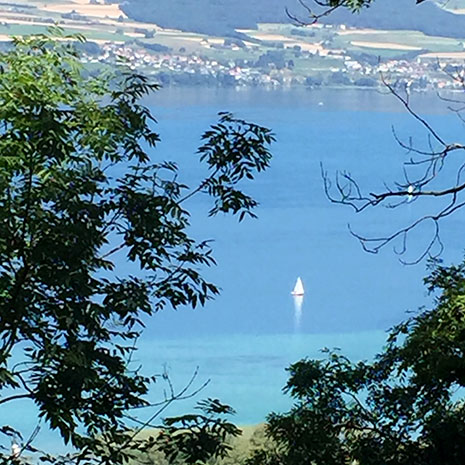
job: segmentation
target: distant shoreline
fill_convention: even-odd
[[[377,87],[373,87],[352,85],[334,85],[308,86],[301,84],[275,86],[255,85],[223,86],[225,85],[189,84],[183,84],[165,85],[159,83],[161,88],[168,89],[209,89],[230,90],[238,92],[245,92],[258,89],[268,92],[272,92],[276,91],[281,92],[306,91],[310,92],[315,91],[360,91],[373,93],[377,93],[385,91],[387,92],[386,87],[381,84]],[[429,95],[437,95],[438,89],[412,89],[410,92],[417,94]],[[446,92],[452,94],[461,94],[465,91],[457,89],[447,89]],[[148,77],[157,82],[156,75],[152,75],[148,74]]]
[[[405,111],[404,106],[392,95],[382,89],[369,89],[352,87],[320,88],[293,87],[287,88],[253,88],[249,87],[229,88],[206,86],[163,86],[145,100],[149,106],[153,106],[156,114],[156,106],[177,107],[217,104],[223,109],[233,109],[239,105],[246,103],[272,107],[289,106],[301,107],[303,106],[324,111],[352,110],[376,112],[401,113]],[[411,95],[411,101],[416,111],[431,114],[446,114],[450,113],[447,102],[442,101],[436,92],[432,91],[416,92]],[[450,92],[444,92],[441,96],[450,98],[457,95]]]

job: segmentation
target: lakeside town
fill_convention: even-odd
[[[331,61],[331,65],[317,73],[306,74],[295,70],[295,61],[284,51],[265,52],[255,61],[241,58],[225,60],[212,59],[204,55],[167,52],[151,52],[138,45],[110,43],[104,43],[98,53],[83,53],[83,61],[87,63],[111,65],[124,61],[133,69],[139,69],[150,75],[155,75],[162,85],[200,85],[234,87],[260,86],[273,88],[297,86],[317,87],[324,86],[350,86],[375,88],[382,85],[384,80],[399,88],[415,91],[463,89],[463,59],[451,57],[441,59],[433,56],[418,56],[411,59],[398,59],[378,60],[367,55],[357,59],[342,50],[320,54],[318,50],[312,51],[303,51],[297,47],[294,51],[295,57],[310,64],[317,59]],[[224,47],[232,51],[239,46],[228,44],[226,38]]]
[[[293,24],[259,24],[256,29],[238,31],[227,37],[218,37],[172,29],[164,29],[153,23],[144,23],[132,20],[114,3],[96,0],[72,0],[62,3],[35,1],[33,6],[18,0],[17,4],[0,2],[0,39],[5,49],[12,36],[46,31],[48,27],[55,25],[72,34],[84,34],[88,41],[82,48],[83,61],[91,70],[103,66],[113,66],[122,60],[131,67],[154,77],[164,86],[202,86],[282,88],[298,86],[311,88],[326,87],[344,87],[377,88],[383,86],[383,80],[398,88],[410,91],[451,90],[463,88],[463,65],[465,57],[465,40],[429,36],[413,31],[388,31],[351,28],[343,24],[335,25],[316,24],[300,28]]]

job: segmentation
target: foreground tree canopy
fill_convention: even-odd
[[[289,367],[290,378],[284,389],[296,402],[290,412],[269,414],[266,425],[266,435],[271,442],[265,447],[257,447],[246,465],[290,465],[306,463],[318,465],[457,465],[465,463],[465,264],[446,266],[430,258],[430,274],[425,280],[426,287],[434,296],[434,308],[424,310],[390,330],[386,346],[371,362],[353,362],[336,350],[325,350],[326,356],[322,360],[304,359]],[[377,253],[384,246],[399,240],[400,244],[396,251],[401,255],[407,251],[407,236],[424,222],[433,222],[434,232],[413,264],[429,256],[439,256],[443,251],[438,222],[464,209],[463,158],[453,156],[464,152],[464,143],[449,142],[423,117],[414,110],[408,89],[397,89],[390,84],[388,76],[383,78],[388,90],[423,128],[427,136],[426,148],[394,136],[407,155],[404,167],[404,179],[382,186],[383,192],[366,192],[351,174],[341,171],[332,179],[322,167],[325,191],[331,201],[350,206],[357,212],[383,205],[393,210],[417,202],[421,199],[437,212],[424,214],[424,208],[413,222],[385,237],[368,237],[352,232],[360,241],[365,251]],[[339,8],[347,8],[356,11],[371,4],[371,0],[334,0],[324,1],[302,2],[309,7],[307,20],[293,19],[302,24],[310,24]],[[463,123],[464,102],[457,96],[445,100]],[[449,72],[465,89],[462,68]]]
[[[209,170],[204,180],[192,189],[180,182],[176,163],[153,160],[152,149],[160,138],[152,129],[153,116],[139,100],[158,88],[142,76],[125,70],[95,78],[84,71],[72,42],[63,37],[58,41],[46,36],[15,39],[13,49],[0,57],[0,409],[26,398],[34,405],[43,421],[75,449],[72,455],[60,458],[40,453],[37,460],[46,463],[122,463],[135,448],[153,447],[154,439],[142,444],[136,441],[136,431],[127,424],[132,410],[148,405],[144,398],[152,381],[130,362],[142,326],[141,315],[150,315],[166,306],[201,305],[218,293],[216,286],[202,279],[201,268],[215,263],[207,242],[197,242],[188,235],[189,214],[184,205],[193,194],[207,194],[213,201],[210,216],[219,212],[236,214],[241,219],[253,213],[256,202],[237,188],[238,183],[267,168],[270,160],[269,146],[274,137],[268,129],[235,118],[230,114],[221,114],[219,121],[205,133],[197,155]],[[232,411],[214,400],[200,405],[205,415],[196,417],[197,433],[209,444],[208,455],[222,454],[221,441],[212,441],[211,430],[218,436],[238,432],[214,416]],[[22,463],[35,453],[32,438],[25,438],[10,451],[10,438],[20,442],[19,433],[0,423],[0,435],[4,438],[0,452],[0,463]],[[171,421],[164,433],[164,444],[172,450],[176,420]],[[188,453],[196,447],[185,443],[175,454]]]
[[[270,414],[267,424],[267,435],[274,440],[274,447],[258,448],[247,465],[303,464],[328,465],[356,464],[365,465],[457,465],[465,463],[465,262],[460,265],[447,267],[436,265],[425,282],[429,290],[436,295],[435,307],[421,312],[391,330],[386,347],[372,363],[362,362],[354,363],[336,351],[329,351],[325,360],[305,359],[289,367],[290,378],[285,389],[296,401],[294,407],[286,414]]]

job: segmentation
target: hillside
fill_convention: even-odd
[[[258,23],[269,23],[290,22],[285,12],[286,6],[295,14],[305,18],[305,11],[296,0],[162,0],[127,0],[121,4],[121,8],[131,19],[154,22],[162,27],[173,28],[215,35],[233,35],[235,29],[246,29],[255,28]],[[465,38],[465,15],[458,15],[443,9],[429,0],[417,6],[415,0],[376,0],[373,6],[357,14],[353,14],[346,10],[339,10],[321,21],[330,24],[344,24],[357,27],[396,30],[417,30],[429,35],[459,38]]]
[[[230,35],[238,28],[246,29],[255,28],[257,23],[290,22],[285,12],[285,0],[232,0],[127,0],[121,4],[121,9],[131,18],[138,20],[151,21],[162,27],[180,29],[186,31],[198,32],[213,35]]]
[[[358,14],[353,14],[346,10],[338,10],[323,20],[322,22],[330,24],[338,24],[342,23],[351,26],[359,28],[389,29],[402,30],[416,30],[432,36],[438,36],[460,38],[465,38],[465,16],[452,13],[441,8],[436,4],[428,1],[417,5],[414,0],[376,0],[371,7]]]
[[[208,15],[199,15],[197,2],[186,0],[182,9],[162,8],[163,0],[157,0],[157,18],[151,20],[165,25],[165,29],[152,22],[141,22],[127,17],[113,0],[55,0],[17,0],[13,3],[0,0],[0,48],[6,48],[12,36],[46,32],[50,24],[57,24],[67,33],[84,33],[90,42],[81,46],[85,66],[94,71],[107,66],[113,67],[123,56],[132,68],[155,77],[163,86],[280,87],[341,87],[376,88],[380,85],[379,74],[387,75],[398,86],[420,91],[457,88],[461,83],[447,79],[447,74],[462,66],[465,56],[464,39],[427,35],[418,31],[354,28],[316,25],[304,29],[292,25],[281,8],[283,0],[268,0],[268,8],[260,10],[263,0],[255,3],[236,0],[235,5],[247,14],[233,16],[231,21],[227,20],[225,0],[218,0]],[[207,34],[185,31],[203,27],[215,27],[219,32]],[[273,22],[273,6],[282,16],[279,23]],[[216,22],[210,20],[214,12],[223,20]],[[455,0],[455,8],[461,8],[465,0]],[[412,10],[419,11],[424,7],[411,5]],[[258,24],[252,23],[251,18],[259,20]],[[201,3],[214,0],[196,0]],[[148,19],[148,13],[139,19]],[[415,0],[399,0],[407,3]],[[461,21],[463,16],[453,17]],[[353,20],[350,15],[345,22]],[[354,16],[357,21],[363,16]],[[194,25],[193,20],[202,20]]]

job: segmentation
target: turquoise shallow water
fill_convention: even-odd
[[[218,266],[206,272],[222,289],[221,295],[202,310],[164,311],[148,322],[140,353],[141,363],[155,371],[165,362],[176,385],[183,386],[198,365],[198,381],[212,380],[199,397],[218,397],[236,408],[238,423],[261,422],[271,410],[283,410],[289,407],[289,399],[280,392],[287,379],[285,368],[302,357],[320,357],[322,347],[338,347],[354,360],[370,358],[382,347],[387,329],[405,317],[407,312],[432,302],[423,289],[422,279],[426,272],[424,263],[410,268],[402,265],[390,247],[377,255],[364,253],[355,239],[348,234],[347,223],[368,234],[379,234],[412,220],[415,215],[428,210],[429,204],[416,204],[394,212],[382,208],[358,217],[349,209],[330,204],[323,191],[320,170],[321,162],[329,172],[339,169],[350,170],[366,189],[381,190],[384,182],[398,178],[405,155],[393,137],[392,126],[400,137],[413,137],[413,141],[423,147],[428,143],[425,132],[391,96],[362,92],[275,92],[254,91],[239,93],[193,90],[168,90],[153,99],[153,110],[159,116],[161,139],[159,157],[178,159],[188,180],[201,176],[194,154],[203,130],[214,121],[216,112],[227,109],[239,116],[272,128],[277,136],[271,169],[245,188],[260,200],[259,219],[238,225],[235,220],[225,217],[206,219],[207,200],[198,198],[188,206],[194,211],[192,233],[200,238],[213,238]],[[444,136],[453,139],[461,129],[461,123],[444,111],[444,105],[433,97],[417,95],[412,102]],[[443,225],[443,238],[446,245],[445,259],[461,256],[461,234],[464,224],[462,215]],[[297,313],[290,292],[298,275],[303,277],[306,293],[301,312]],[[408,245],[412,258],[424,245],[431,232],[426,228],[412,237]],[[173,407],[174,414],[184,411],[193,403],[189,401]],[[153,393],[153,399],[160,395],[160,390]]]
[[[346,333],[302,334],[296,330],[293,334],[251,334],[205,335],[201,337],[153,338],[147,335],[143,338],[133,359],[133,368],[143,366],[143,372],[148,375],[159,375],[148,397],[149,401],[157,403],[164,399],[170,387],[161,374],[168,374],[175,393],[182,391],[196,373],[194,381],[185,394],[189,396],[208,382],[195,396],[174,402],[154,420],[152,424],[160,424],[163,417],[191,412],[199,399],[217,398],[236,409],[236,414],[231,419],[239,425],[262,423],[271,411],[280,412],[286,411],[292,404],[290,397],[283,394],[282,390],[287,380],[286,366],[305,357],[323,359],[322,348],[338,348],[353,360],[369,359],[376,354],[383,345],[386,334],[380,330]],[[1,421],[18,429],[27,437],[38,424],[37,413],[28,402],[18,401],[0,409]],[[36,446],[56,450],[62,450],[58,436],[43,425],[35,442]],[[159,407],[153,407],[133,413],[141,421],[147,421]]]
[[[203,131],[214,122],[218,111],[231,110],[238,116],[272,128],[277,136],[271,169],[244,188],[259,200],[258,220],[247,220],[242,224],[228,217],[207,218],[208,200],[195,197],[187,206],[192,212],[191,233],[200,240],[212,239],[218,266],[204,271],[206,276],[221,287],[222,295],[202,309],[164,310],[148,321],[136,358],[146,374],[160,373],[165,366],[176,389],[184,387],[198,366],[197,387],[209,379],[211,383],[195,398],[216,397],[237,409],[236,422],[245,424],[262,422],[268,412],[288,409],[290,400],[280,392],[287,379],[285,367],[303,357],[318,357],[322,347],[338,347],[355,360],[370,358],[382,347],[386,329],[403,319],[408,311],[431,303],[422,284],[426,266],[404,267],[390,248],[377,255],[364,254],[357,242],[348,232],[347,223],[365,234],[382,234],[429,210],[430,205],[418,203],[397,211],[379,209],[362,216],[355,215],[351,210],[330,204],[323,193],[320,162],[331,172],[339,168],[350,170],[368,190],[381,190],[383,180],[391,181],[402,174],[401,163],[405,155],[393,138],[391,126],[395,126],[400,136],[411,136],[423,146],[427,143],[424,131],[389,97],[367,92],[235,92],[193,89],[163,91],[148,102],[157,118],[162,141],[153,155],[154,161],[168,159],[179,161],[184,180],[193,184],[204,174],[194,154]],[[453,139],[462,128],[433,97],[417,96],[417,108],[422,109],[442,135]],[[29,404],[19,402],[0,407],[0,420],[28,431],[36,425],[36,414]],[[446,247],[445,260],[460,259],[462,252],[461,236],[465,226],[462,214],[443,224],[442,235]],[[290,292],[298,275],[302,277],[306,291],[301,313],[297,315]],[[430,236],[426,227],[409,241],[409,253],[414,257]],[[190,399],[176,404],[166,414],[177,414],[191,409],[195,401]],[[162,399],[165,385],[160,381],[149,396],[153,402]],[[57,442],[44,428],[38,443]],[[127,267],[124,257],[119,257],[119,266]],[[147,412],[140,415],[141,420],[151,415]]]
[[[240,424],[255,424],[263,421],[270,411],[284,411],[291,406],[291,399],[281,393],[287,379],[285,368],[304,357],[319,358],[325,357],[320,350],[324,348],[339,348],[353,360],[367,359],[374,355],[383,345],[386,334],[382,331],[368,331],[358,333],[306,334],[293,334],[243,335],[215,336],[189,339],[177,339],[154,341],[142,341],[140,355],[135,357],[146,366],[159,367],[160,372],[166,369],[175,388],[179,391],[188,383],[197,367],[198,373],[191,392],[209,380],[209,384],[195,398],[178,402],[165,412],[169,415],[175,415],[189,411],[197,399],[209,397],[217,398],[234,407],[237,413],[233,420]],[[159,385],[155,387],[151,395],[154,400],[159,399],[167,386],[161,379]],[[160,365],[160,359],[165,362]],[[145,418],[150,416],[148,411]]]

